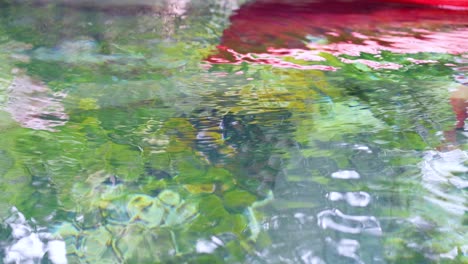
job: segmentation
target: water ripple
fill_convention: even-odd
[[[357,171],[347,170],[341,170],[336,172],[335,172],[331,174],[331,177],[337,179],[359,179],[360,177],[359,173],[355,172]]]
[[[350,239],[342,239],[337,242],[332,239],[333,238],[327,237],[326,242],[331,246],[336,249],[337,253],[342,256],[353,259],[358,263],[364,263],[360,258],[357,253],[360,247],[360,243],[356,240]]]
[[[468,172],[468,167],[463,164],[468,161],[468,154],[460,149],[456,149],[451,151],[445,152],[431,151],[427,152],[421,165],[423,185],[431,194],[423,197],[428,201],[438,205],[445,210],[458,215],[462,215],[468,212],[468,208],[466,205],[466,195],[461,195],[460,191],[468,187],[468,181],[461,176],[467,172]]]
[[[382,56],[381,52],[390,52],[400,54],[416,54],[424,52],[431,52],[449,54],[462,54],[467,52],[466,36],[468,32],[465,26],[466,11],[461,11],[421,8],[403,8],[397,5],[388,5],[366,1],[353,1],[347,2],[327,1],[301,2],[296,5],[292,3],[278,3],[278,1],[258,1],[240,9],[231,19],[232,25],[224,32],[222,42],[218,47],[218,53],[207,58],[211,64],[237,64],[246,63],[260,65],[271,65],[275,67],[309,70],[337,71],[340,67],[326,63],[332,60],[326,53],[333,55],[345,64],[364,65],[374,70],[389,69],[395,70],[404,67],[406,63],[388,62]],[[421,60],[410,58],[406,62],[417,64],[438,62],[434,60]],[[357,57],[370,53],[374,58],[357,58],[353,59],[342,57],[343,55]],[[277,16],[282,18],[280,24]],[[407,16],[411,9],[411,17]]]
[[[368,193],[364,192],[349,192],[343,193],[335,192],[331,192],[327,194],[327,198],[331,201],[337,201],[344,200],[350,205],[356,207],[365,207],[369,204],[371,200],[371,196]]]
[[[66,96],[65,93],[53,93],[49,88],[27,76],[16,76],[13,80],[8,89],[8,100],[4,109],[11,114],[12,118],[24,127],[40,130],[45,130],[54,131],[55,127],[64,125],[68,118],[61,100]]]
[[[333,209],[329,210],[325,210],[321,212],[317,215],[318,225],[323,229],[332,229],[340,232],[352,234],[357,234],[364,233],[378,236],[382,234],[382,230],[380,226],[379,222],[375,217],[371,216],[359,216],[347,215],[343,213],[337,209]]]
[[[0,244],[5,253],[3,261],[7,264],[20,263],[37,263],[47,254],[52,264],[64,264],[68,263],[66,256],[65,242],[52,234],[47,232],[42,228],[34,228],[26,219],[23,214],[13,207],[11,210],[11,215],[2,222],[11,228],[11,237],[6,245]]]

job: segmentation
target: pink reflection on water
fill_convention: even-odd
[[[377,45],[378,48],[382,50],[387,50],[396,53],[408,53],[431,52],[439,53],[460,54],[468,51],[468,42],[467,38],[468,34],[468,28],[463,28],[449,32],[434,32],[421,36],[424,38],[417,38],[410,36],[406,37],[384,36],[378,38],[382,41],[391,42],[390,48],[381,45]]]
[[[37,130],[42,130],[55,131],[55,127],[64,125],[68,118],[63,105],[61,102],[66,95],[62,93],[54,93],[47,87],[43,84],[27,76],[16,76],[8,89],[8,101],[4,109],[10,113],[11,117],[21,125],[21,126]]]
[[[237,65],[246,62],[257,65],[270,65],[279,68],[288,68],[304,70],[312,70],[337,71],[336,67],[324,65],[304,65],[292,62],[286,60],[287,57],[305,61],[324,61],[325,59],[312,52],[310,52],[303,50],[300,51],[295,49],[291,50],[285,49],[269,49],[267,53],[249,53],[243,54],[225,47],[219,46],[218,49],[223,51],[224,54],[229,54],[230,60],[222,57],[211,57],[207,60],[213,64],[233,64]]]
[[[389,51],[394,53],[407,54],[412,54],[425,52],[438,53],[455,54],[453,55],[461,54],[468,51],[468,28],[463,28],[449,32],[432,32],[422,35],[417,38],[415,36],[383,35],[376,37],[367,36],[355,32],[366,39],[362,44],[349,42],[344,42],[332,43],[325,45],[310,43],[306,46],[312,50],[327,52],[337,56],[344,55],[355,56],[359,56],[363,53],[374,54],[378,54],[382,51]]]
[[[403,66],[395,63],[382,63],[374,61],[362,59],[353,60],[342,58],[341,57],[341,61],[348,64],[359,63],[363,64],[371,68],[376,70],[383,69],[387,69],[396,70],[402,67]]]
[[[261,65],[270,65],[280,68],[291,68],[304,70],[311,69],[329,71],[334,71],[338,68],[319,64],[312,65],[308,62],[318,62],[325,61],[325,58],[319,55],[323,52],[338,56],[345,55],[358,57],[363,53],[378,55],[383,51],[402,54],[413,54],[427,52],[431,53],[462,54],[468,51],[468,27],[450,32],[432,32],[422,35],[418,38],[413,36],[389,35],[383,35],[378,37],[367,36],[358,32],[351,32],[355,36],[359,36],[359,38],[365,40],[361,43],[355,43],[348,41],[325,44],[310,43],[306,46],[310,49],[304,49],[268,48],[266,53],[241,53],[227,47],[219,46],[218,49],[230,55],[225,57],[219,56],[213,56],[208,59],[209,63],[217,64],[221,63],[238,64],[245,62]],[[343,63],[352,64],[358,62],[366,65],[374,69],[399,69],[403,65],[387,62],[382,62],[360,59],[353,60],[342,58],[340,59]],[[438,61],[430,60],[418,60],[409,58],[408,61],[416,64],[429,63],[435,63]],[[288,61],[288,59],[308,63],[305,65],[294,62]],[[406,34],[403,32],[396,32],[402,34]]]
[[[419,60],[411,58],[407,58],[407,60],[415,64],[429,64],[436,63],[439,61],[431,60]],[[451,66],[449,65],[445,64],[447,65],[445,66]],[[454,65],[452,64],[452,66],[456,66]]]

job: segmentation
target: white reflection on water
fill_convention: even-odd
[[[327,243],[337,250],[337,252],[339,255],[353,259],[358,263],[364,263],[360,258],[357,253],[360,247],[360,243],[356,240],[350,239],[341,239],[341,240],[337,242],[332,239],[333,238],[327,237],[326,240]]]
[[[211,240],[201,239],[196,242],[196,251],[199,253],[213,253],[217,248],[221,246],[221,247],[224,246],[224,242],[219,238],[215,236],[213,236],[212,235]]]
[[[460,194],[459,192],[463,189],[468,187],[468,181],[457,174],[460,174],[468,172],[468,167],[463,164],[468,162],[468,155],[466,152],[459,149],[455,149],[447,152],[428,151],[424,157],[421,167],[423,186],[432,194],[424,197],[426,200],[438,205],[448,212],[459,215],[462,215],[468,211],[466,196]]]
[[[336,172],[335,172],[331,174],[332,179],[333,178],[340,179],[359,179],[360,177],[360,176],[356,171],[350,170],[341,170]]]
[[[371,200],[371,196],[368,193],[364,192],[349,192],[343,193],[335,192],[331,192],[327,194],[327,198],[331,201],[337,201],[344,200],[350,205],[356,207],[365,207],[369,204]]]
[[[347,215],[343,213],[337,209],[332,209],[330,210],[325,210],[321,212],[317,215],[318,225],[323,229],[332,229],[341,232],[351,234],[357,234],[364,233],[372,235],[382,235],[382,230],[378,221],[374,216],[359,216]]]
[[[49,259],[52,264],[65,264],[67,263],[65,242],[55,237],[51,234],[40,228],[33,228],[28,222],[22,213],[13,207],[11,210],[12,215],[3,221],[3,225],[8,225],[11,229],[11,239],[7,245],[2,245],[5,257],[4,256],[3,263],[8,264],[12,263],[21,264],[38,263],[47,254]]]
[[[435,260],[448,259],[455,260],[459,255],[464,256],[468,255],[468,245],[466,242],[466,229],[463,223],[463,219],[468,211],[467,202],[467,197],[464,191],[468,186],[468,181],[466,177],[468,170],[467,164],[468,160],[468,153],[460,149],[455,149],[443,152],[439,151],[426,151],[420,166],[421,176],[421,184],[427,191],[423,197],[425,201],[432,205],[436,205],[436,207],[430,206],[429,211],[437,213],[431,218],[430,212],[421,217],[417,216],[407,220],[413,224],[424,230],[432,230],[436,229],[440,232],[445,233],[447,238],[445,252],[438,251],[434,252],[426,247],[429,245],[438,243],[438,239],[434,237],[430,237],[425,243],[411,242],[406,245],[411,248],[424,253],[427,256]],[[419,209],[426,205],[422,205]]]
[[[311,251],[307,251],[301,255],[301,259],[304,264],[327,264],[322,259],[314,255],[315,254]]]

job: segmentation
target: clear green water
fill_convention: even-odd
[[[151,9],[103,2],[97,5],[53,5],[3,4],[0,17],[0,196],[0,258],[5,263],[468,263],[467,140],[465,133],[455,129],[456,119],[449,98],[468,99],[463,95],[468,45],[463,39],[468,20],[451,24],[410,21],[407,26],[387,24],[385,38],[362,25],[348,28],[332,23],[311,26],[309,36],[299,36],[293,22],[282,23],[300,43],[309,43],[309,49],[293,49],[273,38],[276,48],[290,49],[289,55],[254,50],[262,47],[262,40],[251,46],[251,59],[225,60],[220,43],[234,50],[232,54],[249,54],[249,46],[235,47],[228,35],[246,20],[234,17],[237,6],[239,17],[247,11],[240,1],[176,1],[171,4],[156,4]],[[351,31],[371,35],[375,41],[396,41],[397,36],[407,36],[401,47],[379,51],[380,56],[366,49],[354,55],[331,45],[338,43],[356,43]],[[246,32],[239,32],[240,42],[250,43]],[[263,39],[267,48],[272,37]],[[359,43],[349,48],[366,46]]]

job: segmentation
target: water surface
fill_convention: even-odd
[[[468,60],[467,11],[364,1],[167,1],[149,5],[144,1],[91,2],[77,1],[5,4],[0,11],[0,197],[0,258],[6,263],[460,263],[468,262],[467,137],[464,131],[468,93],[466,74]]]

